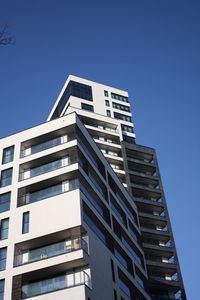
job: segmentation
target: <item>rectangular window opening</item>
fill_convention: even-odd
[[[29,226],[30,212],[24,212],[23,214],[23,218],[22,223],[23,221],[22,226],[22,234],[28,233],[29,231]]]

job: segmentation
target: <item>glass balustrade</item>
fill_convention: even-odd
[[[40,152],[45,150],[59,145],[67,142],[75,138],[74,137],[73,135],[63,135],[49,140],[32,146],[30,147],[26,147],[21,150],[21,155],[20,153],[21,158],[25,157],[26,156]]]
[[[43,280],[27,284],[22,286],[22,299],[37,296],[51,292],[57,291],[63,289],[84,284],[91,288],[91,279],[89,275],[84,271],[74,271],[76,272],[72,272]]]
[[[15,257],[15,266],[18,266],[32,262],[52,257],[71,252],[77,250],[82,249],[87,253],[89,253],[88,240],[88,236],[84,236],[73,239],[67,240],[41,247],[31,250],[20,253],[20,250],[15,251],[18,253]]]
[[[27,169],[20,173],[19,180],[21,181],[30,178],[47,173],[63,167],[67,166],[76,162],[76,158],[75,157],[71,158],[68,156],[65,157],[43,165],[33,168]]]
[[[19,197],[18,201],[19,205],[24,205],[29,203],[33,203],[50,197],[54,196],[70,191],[74,190],[78,188],[78,180],[76,179],[71,179],[49,187],[37,191],[31,192],[26,194],[21,197]]]

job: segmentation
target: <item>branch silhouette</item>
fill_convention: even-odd
[[[5,45],[14,44],[15,42],[14,38],[13,38],[7,30],[9,26],[7,24],[3,26],[2,30],[0,30],[0,45]]]

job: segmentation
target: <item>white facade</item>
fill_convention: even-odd
[[[87,131],[75,112],[71,112],[64,116],[29,129],[1,139],[0,148],[1,165],[0,210],[1,233],[0,248],[0,299],[9,300],[16,300],[25,298],[44,299],[84,299],[88,300],[113,299],[116,294],[126,300],[135,297],[139,299],[150,299],[145,291],[143,286],[147,277],[143,252],[137,240],[140,236],[140,232],[136,207],[132,199]],[[110,152],[106,156],[121,163],[121,158]],[[118,121],[108,122],[113,128],[119,126]],[[112,136],[120,137],[119,131],[112,131]],[[111,146],[121,151],[120,145],[116,144]],[[122,278],[128,287],[123,287]],[[105,145],[109,147],[110,143],[103,141]],[[99,128],[103,134],[106,129]],[[111,120],[106,116],[106,120]]]

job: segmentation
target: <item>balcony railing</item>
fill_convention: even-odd
[[[37,167],[26,170],[20,173],[19,178],[20,181],[30,178],[47,173],[61,168],[67,166],[76,162],[76,157],[74,157],[70,158],[69,156],[63,158]]]
[[[18,198],[18,202],[19,206],[24,205],[29,203],[33,203],[47,198],[51,197],[70,191],[74,190],[78,188],[78,180],[76,179],[71,179],[49,187],[36,191],[29,193],[25,194],[22,196]]]
[[[27,156],[33,154],[43,151],[62,144],[65,143],[66,143],[74,139],[75,137],[74,133],[71,133],[71,134],[60,136],[49,140],[41,143],[39,144],[34,145],[30,147],[25,148],[21,150],[20,157],[22,158]]]
[[[77,238],[59,242],[46,246],[27,251],[16,255],[15,258],[15,266],[19,266],[25,264],[41,260],[60,255],[72,252],[73,251],[82,249],[87,253],[89,253],[88,240],[88,236],[83,236]]]
[[[48,293],[53,292],[64,289],[84,284],[90,288],[91,288],[91,279],[89,275],[84,271],[77,271],[72,273],[62,275],[31,283],[22,286],[22,299],[37,296]]]
[[[31,250],[18,254],[15,257],[15,266],[19,266],[32,262],[59,255],[77,250],[82,249],[87,253],[89,252],[88,243],[88,236],[83,236],[75,239],[69,240],[64,241],[46,246]]]

